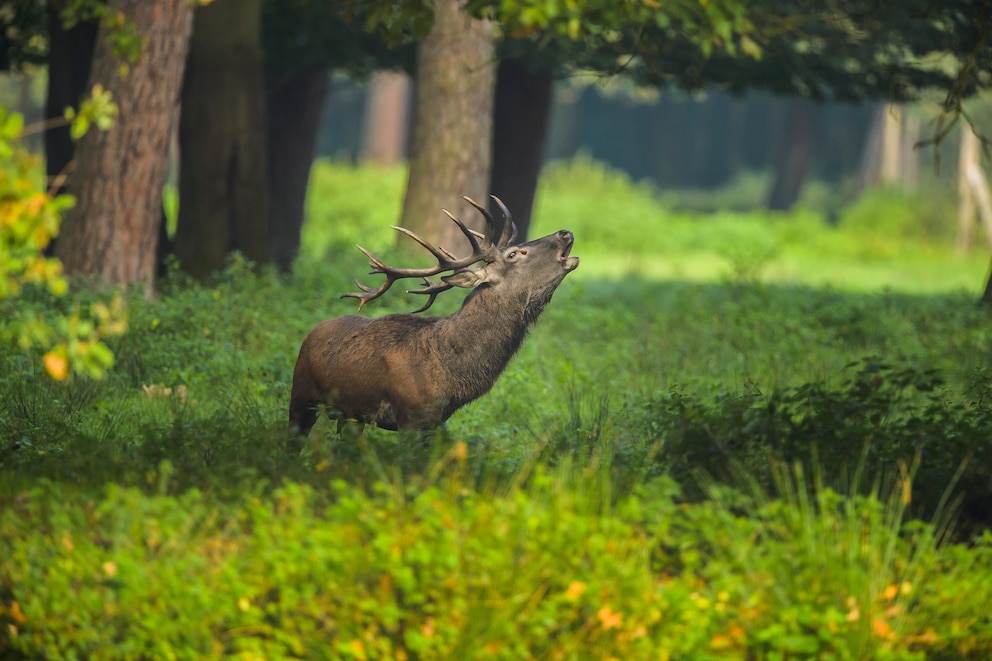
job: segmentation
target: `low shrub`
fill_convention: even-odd
[[[739,396],[720,395],[709,400],[674,387],[664,398],[648,400],[630,413],[632,427],[650,429],[655,440],[655,471],[669,473],[691,485],[693,476],[702,473],[730,483],[742,471],[767,489],[775,490],[774,462],[799,463],[809,472],[816,470],[828,484],[850,487],[858,475],[871,475],[868,488],[879,481],[892,481],[912,469],[915,483],[911,511],[915,517],[929,518],[941,510],[950,493],[960,501],[961,535],[992,526],[987,504],[992,500],[992,401],[988,396],[992,380],[987,372],[978,372],[966,397],[959,398],[943,387],[940,375],[931,369],[896,367],[870,357],[849,365],[846,379],[836,387],[816,382],[765,394],[754,385]]]
[[[380,483],[367,495],[338,481],[329,500],[306,486],[288,485],[266,496],[250,495],[224,511],[216,511],[200,492],[145,496],[140,491],[109,486],[97,500],[60,506],[62,488],[49,483],[22,495],[2,514],[2,532],[12,545],[0,572],[1,616],[5,625],[0,649],[33,657],[82,656],[93,658],[260,656],[267,658],[469,658],[479,655],[516,659],[557,649],[600,656],[612,650],[634,653],[654,645],[645,628],[679,630],[677,624],[646,608],[645,598],[653,600],[645,536],[631,524],[552,490],[548,478],[535,478],[529,491],[484,498],[450,481],[416,492]]]
[[[604,475],[578,467],[533,472],[522,486],[480,492],[464,481],[465,446],[456,444],[431,470],[439,477],[418,487],[394,481],[375,483],[367,492],[335,480],[327,491],[292,483],[268,492],[257,487],[223,506],[198,489],[175,495],[109,485],[98,494],[83,495],[70,486],[45,481],[2,502],[0,529],[6,548],[0,563],[0,652],[6,658],[531,658],[920,658],[929,650],[980,655],[992,652],[982,602],[958,599],[958,587],[931,572],[935,565],[954,572],[966,567],[976,585],[990,580],[987,548],[938,547],[936,531],[920,523],[900,537],[902,509],[876,496],[847,499],[823,489],[812,503],[795,496],[782,500],[721,490],[706,504],[680,505],[672,482],[657,480],[612,504]],[[172,469],[164,463],[152,481],[165,483]]]

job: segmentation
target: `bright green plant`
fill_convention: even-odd
[[[724,588],[743,602],[730,629],[727,643],[735,642],[749,651],[748,658],[917,658],[920,643],[927,639],[917,620],[908,616],[917,606],[919,592],[930,582],[949,521],[942,512],[938,525],[908,524],[907,513],[912,497],[911,469],[906,468],[887,490],[875,484],[862,496],[857,485],[845,496],[815,480],[810,484],[800,466],[773,465],[778,498],[769,498],[750,477],[741,477],[747,496],[712,485],[710,495],[730,511],[745,511],[749,527],[729,527],[726,548],[734,572],[741,574]]]
[[[590,464],[522,472],[511,485],[478,489],[466,472],[467,446],[457,442],[416,481],[388,478],[361,488],[340,478],[316,487],[290,482],[273,488],[248,477],[227,499],[197,488],[169,494],[177,469],[165,461],[145,476],[143,489],[110,485],[80,498],[73,485],[44,480],[0,502],[0,533],[8,543],[0,560],[0,655],[109,658],[568,658],[837,658],[916,659],[929,650],[966,650],[979,658],[990,651],[983,601],[964,599],[943,577],[969,575],[983,597],[991,575],[987,546],[940,548],[935,530],[922,523],[900,533],[904,484],[891,499],[847,497],[795,481],[798,491],[780,500],[721,490],[710,503],[680,504],[677,487],[667,478],[646,483],[635,495],[614,497],[607,471]]]
[[[45,256],[45,249],[58,232],[62,213],[75,202],[70,195],[50,195],[37,181],[37,157],[28,152],[19,142],[25,131],[23,116],[0,107],[0,317],[0,342],[16,344],[22,348],[39,347],[45,350],[43,363],[48,375],[57,380],[67,379],[74,371],[100,378],[113,363],[113,355],[101,338],[122,333],[126,327],[123,299],[116,297],[111,303],[97,302],[84,311],[78,305],[53,316],[44,296],[33,291],[40,288],[47,290],[47,295],[58,299],[64,296],[68,289],[59,259]],[[105,130],[112,122],[117,108],[108,94],[97,85],[78,111],[67,109],[64,122],[69,124],[72,135],[78,138],[93,125]]]

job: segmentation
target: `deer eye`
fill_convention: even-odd
[[[509,253],[508,253],[506,257],[511,260],[515,258],[517,255],[517,251],[514,250]]]

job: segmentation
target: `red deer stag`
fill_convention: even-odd
[[[317,420],[317,404],[326,404],[329,417],[338,420],[339,431],[345,420],[372,423],[389,430],[431,430],[446,421],[456,410],[489,391],[566,275],[578,266],[580,258],[569,255],[575,237],[566,229],[516,246],[517,230],[504,204],[493,195],[504,221],[499,236],[492,215],[477,202],[464,198],[486,217],[485,235],[470,229],[444,209],[444,213],[456,224],[472,246],[472,255],[459,259],[403,227],[394,227],[428,250],[438,260],[435,266],[424,268],[397,268],[388,266],[359,245],[359,249],[370,259],[371,274],[385,274],[385,281],[375,289],[356,283],[362,291],[342,295],[359,299],[358,309],[386,292],[398,279],[423,277],[424,287],[409,292],[428,295],[427,303],[413,313],[388,315],[374,319],[348,315],[319,323],[303,341],[294,372],[289,412],[290,427],[305,436]],[[448,317],[415,316],[431,306],[438,294],[454,287],[473,288],[460,309]],[[439,282],[429,281],[428,277],[444,273]],[[468,267],[480,262],[485,265],[473,270]]]

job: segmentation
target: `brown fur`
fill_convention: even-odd
[[[568,256],[574,237],[564,230],[537,240],[500,249],[493,261],[473,271],[463,270],[442,279],[449,285],[474,288],[459,311],[448,317],[423,317],[412,314],[393,314],[374,319],[348,315],[325,321],[314,328],[303,342],[294,373],[289,415],[291,427],[305,435],[316,421],[318,403],[325,404],[332,418],[378,424],[380,428],[424,430],[439,426],[459,408],[489,391],[566,275],[578,266],[579,258]]]

